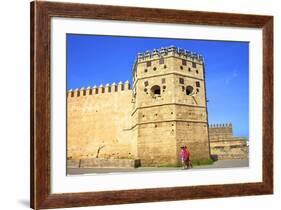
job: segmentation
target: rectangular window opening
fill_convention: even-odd
[[[192,62],[192,67],[195,68],[196,68],[196,63],[194,62]]]
[[[184,84],[184,79],[183,78],[179,78],[179,82],[180,84]]]

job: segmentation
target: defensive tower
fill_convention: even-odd
[[[197,54],[171,46],[172,47],[163,48],[138,54],[133,70],[133,75],[132,100],[133,104],[132,113],[132,125],[133,135],[137,140],[137,154],[141,161],[142,165],[172,165],[180,163],[180,147],[185,144],[191,151],[192,155],[192,159],[207,159],[210,157],[208,132],[208,122],[205,85],[204,62],[203,57]]]

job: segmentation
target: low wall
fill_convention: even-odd
[[[90,159],[70,160],[67,161],[67,168],[136,168],[140,166],[141,164],[139,159],[133,160],[135,159],[108,159],[96,158],[92,158]]]
[[[247,144],[245,140],[231,140],[229,141],[223,141],[211,142],[210,145],[211,151],[211,155],[213,159],[221,160],[236,159],[248,159],[248,148]]]

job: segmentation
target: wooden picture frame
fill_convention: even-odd
[[[273,16],[267,16],[223,13],[190,11],[144,8],[94,5],[88,4],[60,3],[36,1],[31,3],[31,106],[31,142],[30,197],[31,208],[37,209],[75,207],[84,206],[114,204],[180,200],[236,196],[244,196],[266,194],[273,194]],[[253,183],[175,187],[112,191],[51,194],[51,189],[50,170],[51,166],[50,155],[51,151],[50,144],[51,125],[50,80],[50,52],[50,30],[51,32],[50,22],[52,17],[60,17],[90,19],[120,20],[162,23],[187,24],[218,26],[229,26],[255,28],[262,28],[263,44],[263,96],[262,131],[263,151],[262,182]]]

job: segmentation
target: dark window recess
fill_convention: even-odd
[[[108,92],[111,92],[111,87],[109,86],[108,88]]]
[[[189,66],[188,71],[191,72],[191,68]]]
[[[147,70],[147,69],[145,69],[144,71],[146,74]]]
[[[80,95],[80,91],[78,91],[77,94],[78,98]]]
[[[145,81],[144,83],[145,87],[149,85],[148,81]]]
[[[151,65],[151,61],[147,61],[146,63],[147,67],[150,67]]]
[[[98,94],[98,88],[95,89],[95,94]]]
[[[160,89],[156,89],[158,90],[154,90],[154,94],[156,95],[160,95],[161,93],[160,94]]]
[[[185,87],[183,85],[182,87],[182,91],[184,92],[185,91]]]
[[[166,89],[166,86],[164,84],[163,89]]]
[[[71,93],[71,97],[74,97],[74,92],[72,91]]]
[[[199,72],[197,69],[196,71],[197,75]]]
[[[83,96],[87,95],[86,94],[86,90],[83,90]]]
[[[182,65],[186,66],[187,64],[186,60],[182,60]]]
[[[193,92],[193,87],[191,86],[187,86],[186,89],[186,95],[191,95]]]
[[[155,67],[152,69],[155,71],[158,69]]]
[[[156,85],[154,85],[151,89],[151,94],[153,97],[157,96],[161,96],[161,90],[160,86]]]
[[[144,88],[144,92],[147,92],[147,88]]]
[[[89,90],[89,95],[92,95],[92,89]]]
[[[166,67],[168,66],[164,65],[164,69],[168,68]]]
[[[122,84],[121,87],[121,91],[124,91],[124,84]]]
[[[184,79],[183,78],[179,78],[179,82],[180,84],[184,84]]]
[[[117,86],[115,86],[114,91],[117,92]]]
[[[180,69],[183,70],[183,66],[180,66]]]
[[[192,67],[195,68],[196,68],[196,63],[194,62],[192,62]]]
[[[160,64],[164,64],[164,58],[160,58],[159,63]]]
[[[103,86],[102,88],[102,93],[104,93],[105,92],[105,88]]]
[[[197,88],[196,90],[198,94],[199,90],[199,89]]]
[[[196,87],[200,87],[200,82],[198,81],[196,81]]]
[[[165,84],[166,82],[165,78],[162,78],[162,84]]]

